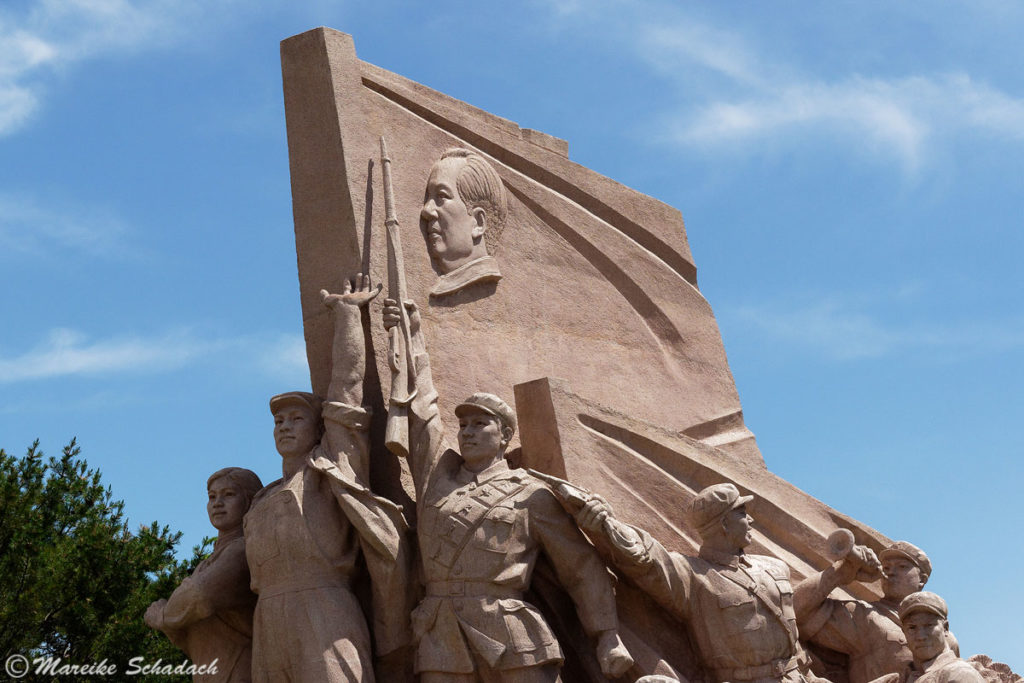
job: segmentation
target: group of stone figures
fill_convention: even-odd
[[[417,309],[411,302],[384,301],[383,327],[408,326],[410,400],[402,407],[408,462],[416,493],[416,530],[411,530],[401,507],[370,490],[369,412],[362,398],[366,350],[361,311],[381,290],[360,274],[338,294],[320,293],[333,315],[332,373],[326,398],[298,391],[271,398],[276,447],[282,458],[283,477],[264,487],[255,473],[237,466],[219,470],[208,479],[210,521],[219,533],[212,554],[166,599],[152,604],[144,617],[199,664],[217,661],[217,674],[196,677],[203,680],[289,682],[406,680],[410,666],[422,683],[465,682],[541,683],[560,680],[563,650],[541,611],[525,600],[541,554],[571,601],[607,678],[665,683],[676,679],[638,669],[619,635],[613,579],[608,565],[677,618],[688,635],[708,681],[818,681],[801,641],[810,641],[849,655],[849,683],[983,681],[974,668],[959,658],[943,599],[922,589],[932,569],[924,552],[902,541],[879,553],[858,545],[830,567],[792,587],[788,565],[775,558],[743,553],[751,541],[750,499],[728,483],[707,487],[696,496],[689,514],[703,541],[697,558],[669,551],[644,531],[619,521],[602,498],[510,466],[503,457],[516,429],[516,413],[497,396],[477,392],[456,407],[458,452],[446,442]],[[495,209],[479,210],[457,179],[472,160],[465,155],[445,158],[436,166],[425,212],[436,226],[431,253],[459,247],[437,216],[453,223],[468,214],[481,228]],[[833,588],[858,580],[874,580],[881,574],[884,598],[876,603],[829,598]],[[485,230],[476,230],[464,252],[467,264],[487,257],[472,251]]]

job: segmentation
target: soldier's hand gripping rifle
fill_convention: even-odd
[[[406,299],[406,289],[404,265],[398,221],[396,216],[389,158],[385,141],[382,135],[380,141],[381,160],[385,207],[385,224],[387,240],[387,260],[388,298],[397,301],[401,319],[399,324],[389,329],[389,363],[392,373],[385,437],[385,446],[398,457],[407,457],[409,448],[408,421],[408,405],[416,395],[414,362],[412,356],[410,322],[404,303]]]
[[[528,468],[529,473],[547,483],[565,509],[577,518],[583,509],[592,501],[597,501],[599,507],[606,509],[606,514],[602,515],[600,525],[601,529],[611,543],[623,553],[639,555],[644,551],[640,535],[632,528],[615,520],[611,515],[611,507],[603,498],[585,489],[560,478]]]

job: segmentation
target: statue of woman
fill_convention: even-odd
[[[159,600],[150,605],[145,615],[146,625],[164,632],[173,643],[184,651],[197,667],[207,666],[192,680],[210,682],[250,683],[251,675],[253,613],[257,597],[250,589],[250,576],[246,558],[242,521],[255,494],[263,487],[259,477],[247,468],[227,467],[209,476],[207,509],[211,524],[219,531],[212,554],[198,565],[192,575],[184,580],[167,600]]]

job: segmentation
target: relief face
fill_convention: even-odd
[[[503,227],[507,213],[507,203],[502,181],[490,163],[478,154],[462,148],[447,150],[430,170],[420,220],[430,256],[441,277],[430,294],[440,296],[457,291],[477,282],[495,281],[502,277],[491,252]]]
[[[439,160],[433,167],[427,183],[426,198],[421,214],[426,230],[429,253],[445,273],[487,254],[483,237],[487,226],[484,209],[479,206],[469,208],[457,191],[457,180],[466,163],[465,159],[450,157]]]

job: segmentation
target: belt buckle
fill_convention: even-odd
[[[461,597],[465,595],[465,586],[464,582],[458,582],[456,583],[450,583],[448,592],[449,596],[456,597]]]

